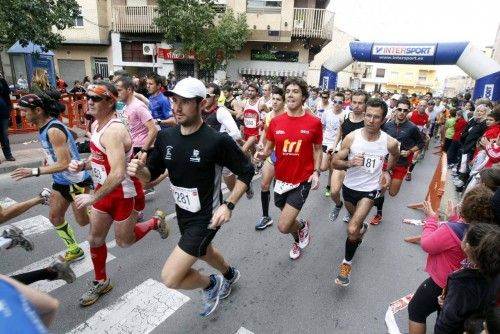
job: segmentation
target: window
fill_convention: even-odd
[[[426,71],[424,71],[420,70],[419,73],[418,81],[421,82],[425,82],[427,79],[426,75]]]
[[[83,27],[84,23],[83,25],[83,16],[80,15],[76,17],[74,22],[74,26],[77,27]]]
[[[405,75],[405,81],[412,81],[413,79],[413,73],[409,72],[406,72]]]
[[[151,63],[152,59],[151,55],[143,55],[143,42],[129,42],[131,43],[122,42],[122,57],[123,61],[134,62],[146,62]]]
[[[280,13],[281,11],[282,1],[280,0],[276,1],[258,0],[248,0],[247,3],[247,12],[252,13],[258,12],[275,13]]]
[[[385,76],[385,69],[383,69],[377,68],[376,73],[376,78],[384,78]]]
[[[129,6],[136,6],[134,7],[141,6],[146,6],[147,4],[147,0],[126,0],[126,5]]]

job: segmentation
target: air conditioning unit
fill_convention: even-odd
[[[155,51],[155,44],[149,44],[144,43],[143,46],[143,55],[154,55]]]

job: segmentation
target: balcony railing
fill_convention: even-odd
[[[305,8],[294,8],[294,14],[292,34],[293,37],[312,38],[317,38],[331,40],[333,35],[334,13],[325,9]]]
[[[114,31],[122,32],[141,33],[159,33],[160,31],[153,22],[154,18],[158,17],[157,6],[155,5],[148,6],[142,6],[138,7],[130,6],[113,6],[113,27]]]

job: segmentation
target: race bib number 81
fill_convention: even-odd
[[[381,160],[379,156],[367,154],[364,154],[364,159],[362,169],[372,174],[376,172],[380,165]]]
[[[171,189],[173,194],[174,200],[176,205],[185,210],[190,212],[195,213],[201,210],[201,206],[198,192],[197,188],[190,188],[178,187],[171,184]]]

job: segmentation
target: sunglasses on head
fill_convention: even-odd
[[[99,102],[103,100],[105,98],[98,95],[89,95],[87,94],[86,96],[87,100],[92,100],[94,102]]]
[[[334,104],[338,104],[339,105],[343,103],[343,101],[338,100],[334,100],[332,101]]]
[[[409,112],[410,110],[411,109],[396,108],[397,111],[399,112],[403,111],[401,112]]]

